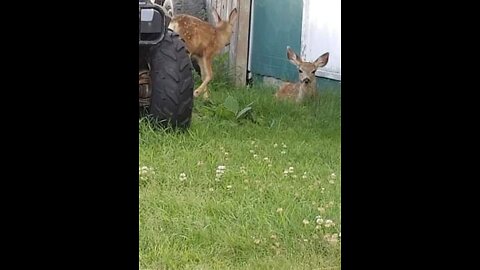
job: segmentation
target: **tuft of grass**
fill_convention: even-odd
[[[275,101],[273,97],[274,89],[262,86],[238,88],[219,76],[210,84],[211,102],[195,99],[192,124],[189,130],[183,133],[152,128],[148,121],[139,120],[140,153],[139,168],[140,181],[139,185],[140,269],[340,269],[341,226],[340,115],[340,93],[332,91],[320,92],[320,98],[302,105]],[[208,112],[205,107],[215,108],[223,104],[228,97],[234,98],[240,109],[250,104],[256,121],[222,117]]]

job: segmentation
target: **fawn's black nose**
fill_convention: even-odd
[[[303,83],[307,84],[310,83],[310,79],[309,78],[305,78],[303,81]]]

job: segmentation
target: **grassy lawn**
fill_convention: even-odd
[[[217,78],[210,86],[213,105],[196,100],[191,128],[185,134],[152,129],[147,121],[140,119],[139,202],[140,249],[139,253],[140,269],[340,269],[340,189],[341,185],[340,162],[340,92],[321,89],[320,100],[312,101],[302,106],[274,101],[272,97],[274,89],[260,86],[240,89],[232,87],[221,78]],[[253,101],[251,110],[238,120],[220,106],[229,95],[237,100],[240,110]]]

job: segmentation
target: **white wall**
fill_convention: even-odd
[[[304,0],[303,11],[302,34],[301,48],[302,48],[301,56],[308,61],[313,61],[325,52],[330,52],[329,63],[324,67],[319,69],[315,75],[337,80],[341,80],[341,0]]]

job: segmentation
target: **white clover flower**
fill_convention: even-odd
[[[327,227],[327,228],[335,225],[332,220],[327,219],[325,222],[325,225],[323,226]]]
[[[318,218],[317,220],[316,218],[316,223],[320,225],[323,224],[324,220],[322,218]]]
[[[140,167],[139,165],[139,176],[142,175],[146,175],[151,174],[149,175],[154,175],[155,173],[153,169],[154,168],[151,168],[146,166],[142,166]],[[142,180],[146,179],[146,177],[141,177]]]
[[[334,245],[338,243],[338,235],[336,234],[331,234],[333,235],[327,234],[325,234],[324,239],[331,244]]]

